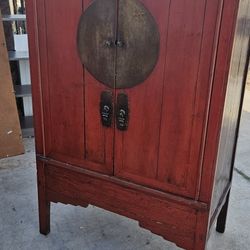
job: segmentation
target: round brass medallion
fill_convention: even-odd
[[[89,72],[100,82],[112,88],[131,88],[145,81],[153,70],[157,62],[159,54],[160,40],[157,23],[154,18],[145,6],[138,0],[120,0],[118,5],[118,0],[95,0],[86,10],[81,16],[78,28],[78,50],[81,61]]]

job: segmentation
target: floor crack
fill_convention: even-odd
[[[235,166],[234,170],[245,179],[250,182],[250,177],[243,172],[237,168]]]

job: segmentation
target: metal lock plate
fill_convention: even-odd
[[[103,91],[101,94],[100,107],[100,113],[102,125],[106,127],[111,127],[112,125],[113,107],[113,99],[112,92],[107,91]]]
[[[116,125],[117,129],[121,130],[122,131],[126,131],[128,127],[129,117],[128,97],[125,93],[119,93],[117,97],[116,115]]]

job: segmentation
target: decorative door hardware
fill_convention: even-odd
[[[78,53],[80,57],[82,63],[89,72],[100,82],[111,88],[115,88],[115,77],[114,73],[115,63],[115,56],[116,52],[114,44],[116,40],[116,22],[117,11],[115,7],[117,0],[94,0],[91,4],[85,11],[80,18],[78,26],[77,45],[78,49]]]
[[[101,121],[103,126],[107,127],[111,127],[112,123],[113,109],[113,99],[112,92],[108,91],[105,91],[101,93],[100,110]]]
[[[118,130],[125,131],[128,129],[129,113],[128,96],[124,93],[119,93],[117,97],[116,112],[116,126]]]
[[[101,0],[30,0],[26,2],[29,37],[35,126],[40,232],[47,235],[50,231],[50,203],[59,202],[85,207],[90,204],[138,221],[139,225],[185,249],[206,250],[206,242],[217,220],[217,232],[224,233],[231,184],[244,85],[248,69],[250,1],[230,0]],[[64,32],[59,32],[61,26]]]
[[[129,115],[128,96],[124,93],[119,93],[117,97],[116,108],[115,106],[116,125],[117,129],[123,131],[127,130],[128,126]],[[113,109],[113,95],[111,91],[104,91],[101,93],[100,102],[100,112],[101,122],[104,127],[111,127],[112,125]]]
[[[81,61],[90,73],[100,82],[111,88],[116,88],[120,89],[133,87],[143,82],[152,72],[158,60],[160,45],[160,37],[157,24],[154,18],[146,7],[138,0],[95,0],[86,10],[81,16],[78,28],[78,50]],[[118,15],[117,12],[116,6],[118,9]]]

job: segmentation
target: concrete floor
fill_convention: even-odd
[[[24,139],[27,154],[11,158],[0,160],[0,250],[34,249],[39,250],[44,250],[48,249],[53,250],[73,249],[92,250],[170,250],[179,249],[174,244],[164,240],[160,237],[149,232],[139,227],[137,222],[92,206],[85,208],[59,204],[52,204],[51,211],[51,233],[46,237],[39,234],[38,229],[37,199],[36,178],[34,151],[34,139]],[[208,245],[208,250],[250,250],[250,170],[249,166],[250,162],[250,89],[247,94],[243,115],[236,162],[236,169],[234,175],[229,211],[227,227],[225,234],[218,234],[213,229]]]

